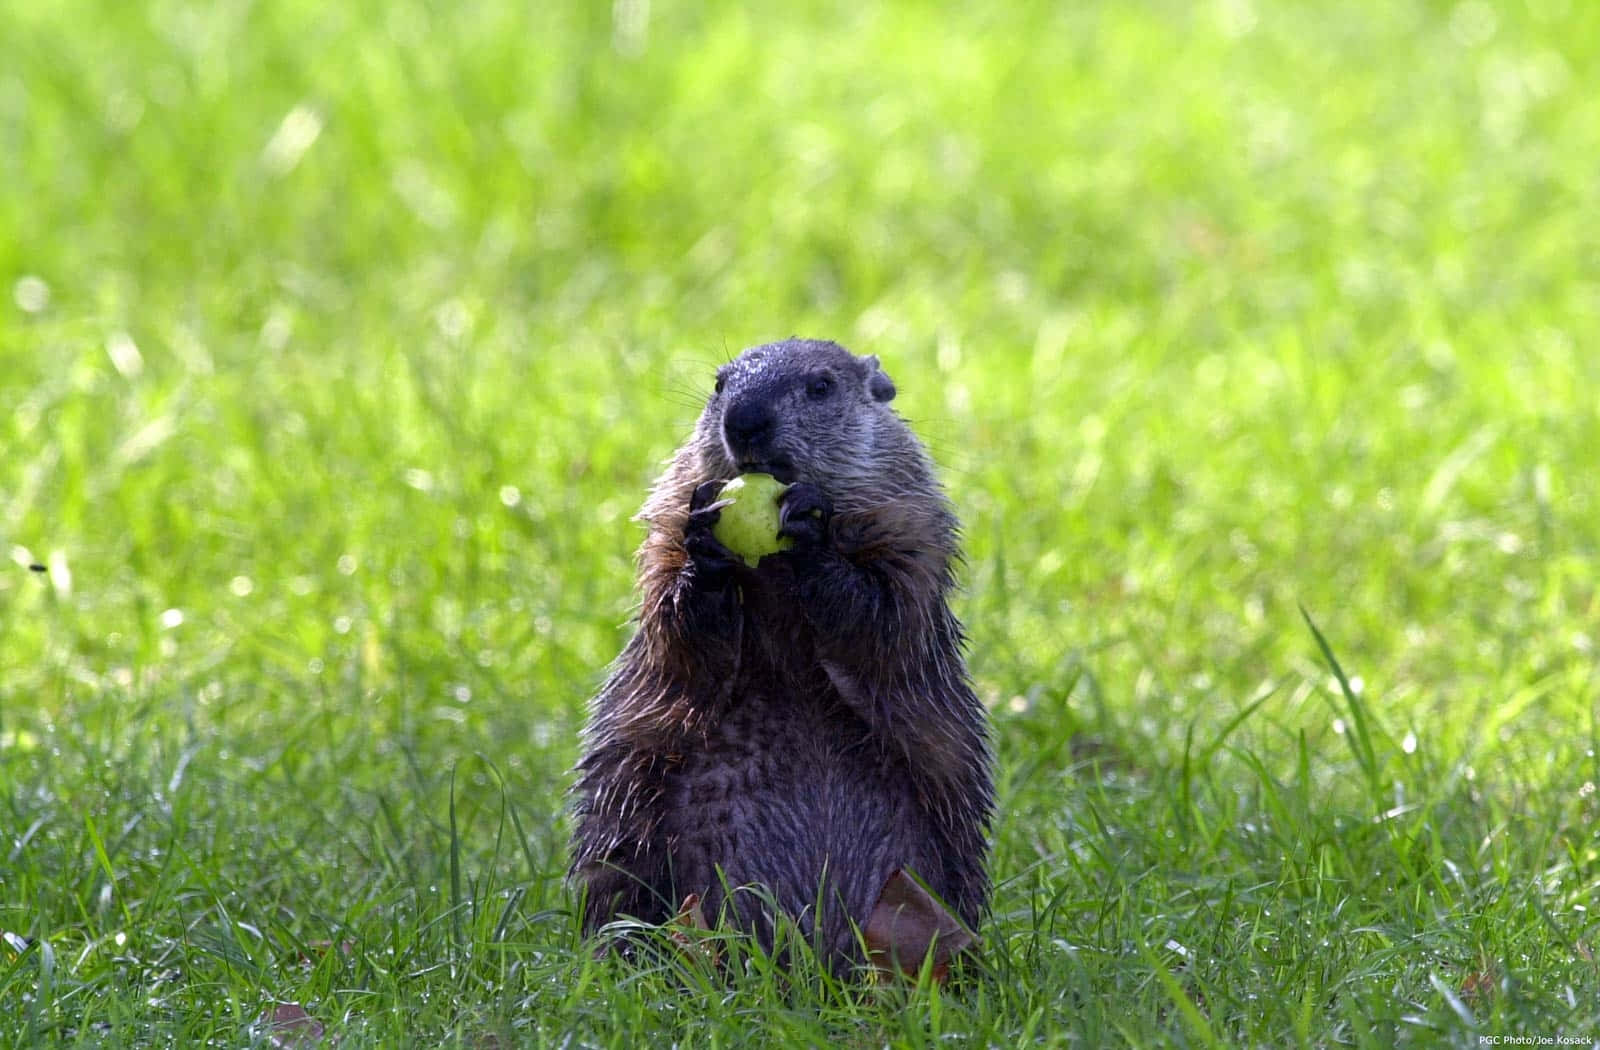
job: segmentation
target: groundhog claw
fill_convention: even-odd
[[[723,486],[727,484],[727,479],[710,479],[697,485],[691,495],[689,510],[691,515],[707,509],[711,503],[715,502]],[[712,524],[716,519],[712,517]]]
[[[825,542],[832,513],[832,502],[821,489],[809,483],[800,482],[789,486],[779,499],[780,521],[779,537],[790,538],[798,548],[821,547]]]
[[[727,505],[727,501],[717,501],[716,497],[726,482],[715,478],[697,486],[691,496],[689,516],[685,526],[684,545],[696,576],[703,581],[724,578],[741,560],[714,536],[712,529],[719,520],[722,507]]]

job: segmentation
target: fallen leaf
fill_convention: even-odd
[[[706,932],[712,930],[704,915],[700,894],[688,894],[671,924],[670,937],[684,952],[695,952],[713,965],[720,963],[720,952],[714,939],[698,937],[694,934],[683,931]]]
[[[870,960],[882,975],[916,976],[931,952],[933,959],[931,970],[933,978],[942,984],[947,978],[950,961],[958,953],[977,943],[977,938],[955,915],[901,868],[888,879],[864,927],[864,934]]]
[[[280,1003],[263,1012],[258,1022],[267,1036],[270,1045],[278,1050],[292,1050],[316,1045],[325,1033],[325,1026],[306,1012],[298,1003]]]
[[[1497,982],[1494,974],[1486,970],[1481,970],[1468,973],[1462,980],[1460,988],[1461,997],[1466,1000],[1475,1004],[1480,1002],[1492,995],[1495,990]]]

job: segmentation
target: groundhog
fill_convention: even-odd
[[[890,405],[896,387],[873,356],[857,356],[833,342],[793,339],[749,349],[721,368],[695,430],[655,485],[640,515],[649,530],[637,557],[641,602],[637,628],[592,704],[575,786],[572,877],[583,896],[583,926],[591,933],[620,915],[658,924],[685,913],[750,931],[770,949],[777,909],[787,914],[835,972],[892,953],[900,969],[915,969],[928,937],[897,923],[909,897],[941,901],[958,919],[933,931],[959,948],[988,907],[987,836],[994,801],[986,714],[968,682],[963,629],[948,605],[959,555],[957,519],[920,442]],[[747,471],[768,473],[787,486],[780,501],[781,534],[792,544],[749,567],[714,537],[721,483]]]

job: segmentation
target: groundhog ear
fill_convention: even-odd
[[[896,396],[896,389],[893,382],[881,368],[878,359],[874,356],[869,355],[862,359],[868,369],[867,388],[874,400],[881,403],[890,401]]]

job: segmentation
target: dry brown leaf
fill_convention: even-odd
[[[1479,1003],[1493,994],[1497,985],[1496,977],[1491,971],[1481,970],[1467,973],[1461,982],[1460,991],[1461,997],[1470,1003]]]
[[[314,1046],[320,1042],[325,1032],[325,1026],[306,1012],[298,1003],[279,1003],[264,1011],[258,1021],[268,1038],[270,1045],[278,1050],[295,1050]]]
[[[683,901],[677,914],[670,924],[672,928],[669,933],[673,941],[686,953],[695,952],[715,966],[720,962],[720,953],[717,943],[713,940],[682,931],[704,932],[712,929],[705,918],[699,894],[689,894]]]
[[[707,931],[711,928],[705,917],[702,906],[700,894],[688,894],[682,903],[676,918],[677,922],[692,929]]]
[[[977,943],[977,936],[902,868],[889,877],[865,925],[864,932],[870,960],[882,975],[916,976],[931,951],[933,958],[931,971],[934,979],[942,984],[947,979],[950,961],[958,953]]]

